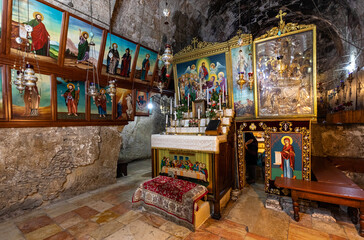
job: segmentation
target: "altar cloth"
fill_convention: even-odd
[[[195,209],[196,211],[195,203],[204,197],[208,192],[207,188],[201,185],[187,181],[164,176],[159,176],[155,178],[141,183],[135,192],[132,198],[132,203],[137,206],[141,205],[147,209],[158,213],[164,216],[169,220],[173,221],[190,229],[194,230]]]
[[[213,136],[205,136],[183,135],[167,135],[153,134],[151,137],[151,147],[153,148],[170,149],[174,149],[205,152],[210,152],[219,153],[219,143],[227,141],[227,135]]]

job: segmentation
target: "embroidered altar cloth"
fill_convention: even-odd
[[[147,209],[159,213],[164,216],[169,220],[173,221],[190,229],[194,230],[194,225],[195,203],[204,197],[208,192],[207,188],[201,185],[187,181],[164,176],[159,176],[141,184],[134,193],[132,200],[132,204],[140,204]]]
[[[213,136],[204,136],[182,135],[165,135],[153,134],[151,137],[151,148],[175,149],[186,150],[191,150],[205,152],[210,152],[219,153],[219,143],[227,141],[227,135]]]

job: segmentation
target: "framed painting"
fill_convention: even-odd
[[[62,20],[63,12],[35,0],[14,0],[12,8],[12,18],[11,41],[11,53],[21,54],[17,51],[24,51],[25,49],[32,54],[36,53],[37,57],[40,61],[45,61],[53,63],[57,63],[61,38]],[[26,28],[27,25],[32,27],[33,29],[31,33],[27,33]],[[20,45],[15,41],[18,36],[22,39],[22,43]],[[30,46],[26,46],[26,38],[30,39]]]
[[[57,119],[62,120],[86,120],[85,114],[86,116],[85,107],[86,106],[85,99],[86,101],[85,94],[85,82],[81,81],[74,81],[67,79],[62,78],[57,76],[56,80],[57,86]]]
[[[87,23],[72,16],[69,16],[69,22],[67,36],[64,66],[75,67],[82,69],[92,69],[93,66],[97,67],[101,45],[103,30],[97,27]]]
[[[232,70],[233,100],[235,113],[237,118],[254,118],[255,116],[254,88],[253,68],[252,63],[253,62],[252,55],[252,44],[234,48],[231,49],[232,65]]]
[[[0,42],[1,44],[2,29],[2,23],[3,9],[3,3],[4,5],[3,0],[0,0]]]
[[[135,77],[134,81],[139,83],[150,84],[152,84],[151,83],[153,79],[153,75],[156,67],[158,56],[157,52],[151,50],[144,47],[140,46],[138,56],[135,72]]]
[[[125,79],[130,79],[131,69],[133,69],[133,65],[137,44],[133,42],[129,41],[125,39],[109,33],[107,39],[105,47],[103,62],[101,72],[102,70],[102,74],[108,74]]]
[[[51,97],[52,93],[51,84],[51,76],[42,74],[34,74],[38,79],[36,86],[31,88],[25,86],[25,90],[21,93],[16,89],[16,85],[12,84],[12,119],[29,120],[51,120],[52,118]],[[13,78],[16,77],[16,70],[12,69],[11,74],[12,78]],[[13,83],[14,79],[12,79]]]
[[[136,90],[135,113],[136,116],[149,116],[148,102],[149,98],[149,93],[144,91]]]
[[[91,97],[90,106],[91,104],[91,120],[112,120],[112,113],[113,109],[112,102],[112,98],[106,93],[106,89],[105,88],[101,88],[97,83],[96,85],[96,89],[98,89],[98,95],[94,97]]]
[[[259,38],[254,41],[254,62],[255,84],[256,116],[260,118],[281,118],[299,117],[304,118],[317,116],[316,81],[316,27],[311,25],[288,25],[287,29],[282,34]],[[292,29],[296,29],[296,31],[288,32]]]
[[[132,121],[134,120],[134,116],[135,110],[134,112],[135,102],[134,104],[135,98],[135,91],[133,90],[120,88],[116,88],[116,103],[117,109],[116,116],[116,120],[125,120]]]
[[[177,87],[180,99],[186,99],[189,93],[192,101],[195,101],[198,97],[200,93],[199,89],[201,84],[203,93],[206,99],[208,94],[210,100],[213,92],[220,94],[224,93],[224,97],[228,95],[227,75],[226,66],[226,53],[222,53],[214,55],[200,58],[185,62],[179,63],[176,66],[176,77],[178,86]]]
[[[0,119],[4,119],[6,117],[5,112],[5,108],[4,97],[3,90],[5,86],[5,81],[3,81],[3,68],[4,67],[0,66]]]

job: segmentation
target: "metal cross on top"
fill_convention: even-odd
[[[197,42],[198,44],[198,39],[195,37],[194,37],[191,42],[193,45],[195,50],[196,47]]]
[[[280,10],[278,16],[277,14],[276,18],[280,18],[280,24],[284,23],[283,22],[283,17],[287,15],[287,13],[282,11],[283,10]]]

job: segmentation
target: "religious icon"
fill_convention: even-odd
[[[51,59],[54,64],[58,58],[60,36],[62,25],[62,12],[44,4],[34,0],[20,0],[18,1],[13,1],[12,18],[12,29],[11,44],[12,52],[15,53],[19,47],[22,52],[27,48],[27,52],[36,53],[38,58],[41,60],[49,61]],[[16,37],[20,37],[23,40],[21,44],[16,42]],[[26,38],[30,38],[30,46],[26,46]],[[26,28],[32,27],[32,31],[28,34]]]
[[[100,87],[98,84],[95,84],[96,88],[100,90],[97,96],[93,97],[92,96],[91,109],[91,119],[94,120],[111,120],[112,118],[112,101],[111,97],[107,94],[105,89]]]
[[[51,78],[49,75],[37,74],[38,80],[37,85],[30,90],[27,86],[22,94],[16,89],[16,85],[12,84],[12,117],[15,119],[37,119],[46,120],[51,119],[51,82]],[[17,70],[11,69],[12,73]],[[13,77],[17,74],[12,74]],[[11,80],[14,81],[14,79]]]
[[[97,66],[97,62],[99,58],[99,53],[101,44],[102,36],[103,31],[101,29],[86,23],[74,17],[70,16],[67,36],[65,56],[64,65],[67,66],[77,67],[83,69],[91,69],[94,67],[91,65]]]
[[[275,179],[276,176],[291,178],[296,179],[302,179],[302,133],[271,133],[271,150],[272,166],[271,179]]]
[[[232,63],[232,74],[233,92],[234,108],[237,117],[246,118],[250,118],[254,117],[255,110],[254,107],[254,88],[250,89],[248,80],[241,88],[237,82],[242,74],[246,80],[248,73],[253,72],[252,68],[252,58],[251,45],[247,45],[231,49]]]
[[[133,118],[133,114],[134,110],[133,107],[133,90],[120,88],[117,88],[116,91],[117,112],[116,119],[119,120],[132,120]]]
[[[293,33],[282,37],[278,37],[268,40],[262,39],[255,41],[256,67],[256,72],[257,86],[259,90],[257,95],[258,103],[258,109],[257,116],[262,117],[307,116],[313,116],[315,113],[315,87],[314,60],[314,32],[311,28],[303,32]]]
[[[85,119],[85,93],[84,91],[85,87],[85,83],[81,81],[74,81],[57,77],[57,119],[81,119]]]
[[[139,51],[138,56],[135,73],[135,81],[140,83],[144,83],[152,81],[153,73],[156,66],[158,60],[157,58],[158,54],[155,52],[147,49],[143,47],[140,47]]]
[[[147,116],[149,115],[149,111],[147,105],[148,105],[149,93],[136,90],[136,110],[135,115],[140,116]]]
[[[143,61],[142,65],[142,69],[141,80],[145,80],[146,79],[146,75],[148,72],[150,68],[150,61],[149,63],[150,54],[146,54],[145,59]]]
[[[101,70],[102,74],[110,74],[114,75],[117,79],[118,77],[129,78],[132,67],[132,60],[135,54],[137,44],[120,37],[113,34],[108,33],[105,50],[102,68]]]

